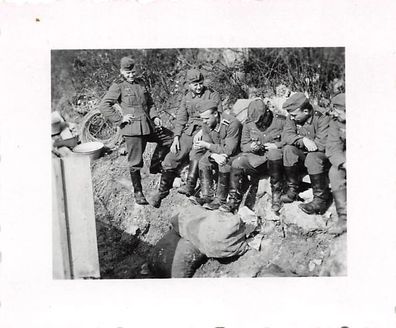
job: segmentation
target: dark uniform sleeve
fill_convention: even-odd
[[[152,120],[153,119],[156,117],[158,117],[158,113],[156,109],[152,98],[151,95],[147,89],[145,89],[144,95],[145,97],[148,110],[149,116]]]
[[[229,157],[233,155],[237,152],[240,141],[241,133],[241,125],[240,121],[236,120],[233,120],[228,127],[227,131],[226,136],[222,144],[211,144],[209,150],[213,153],[221,154],[225,154]]]
[[[242,128],[241,143],[241,151],[244,152],[252,152],[251,149],[252,140],[251,139],[251,126],[248,124],[244,124]]]
[[[327,137],[330,119],[330,117],[326,115],[322,115],[317,118],[317,128],[315,136],[314,141],[319,151],[325,151]]]
[[[186,98],[184,95],[183,97],[176,115],[176,119],[174,131],[174,135],[176,136],[180,136],[188,120],[188,115],[186,105]]]
[[[281,138],[283,130],[284,124],[284,120],[278,119],[279,118],[274,118],[272,123],[270,127],[268,128],[267,133],[263,133],[261,139],[260,137],[260,141],[262,144],[269,143],[275,143],[279,149],[280,147],[281,149],[282,145]]]
[[[328,135],[326,145],[326,155],[329,159],[332,165],[338,168],[342,163],[345,163],[346,159],[344,147],[344,143],[341,139],[338,130],[337,122],[331,121],[328,131]]]
[[[121,89],[119,84],[117,83],[113,83],[103,98],[99,106],[100,111],[106,119],[117,125],[121,124],[122,120],[122,115],[119,111],[114,108],[113,107],[114,104],[118,103],[121,95]]]
[[[284,142],[284,144],[297,146],[297,147],[301,148],[303,147],[303,143],[302,142],[303,136],[298,135],[296,131],[296,127],[294,121],[289,117],[287,117],[285,125],[283,131],[282,139]]]

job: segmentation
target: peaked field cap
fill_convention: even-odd
[[[204,100],[200,102],[195,106],[200,114],[208,110],[215,109],[217,110],[218,108],[218,102],[217,102],[213,100]]]
[[[135,65],[135,61],[130,57],[123,57],[120,62],[120,68],[124,70],[131,70],[133,69]]]
[[[197,69],[191,69],[187,71],[186,79],[188,83],[199,82],[204,80],[202,73]]]
[[[309,103],[308,98],[303,94],[305,93],[298,92],[289,97],[284,103],[282,107],[284,110],[289,111],[287,112],[293,111],[299,108],[305,108]]]
[[[345,101],[345,93],[341,93],[335,96],[331,99],[331,104],[338,109],[345,111],[346,110]]]

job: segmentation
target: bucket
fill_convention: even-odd
[[[79,155],[87,155],[89,156],[91,160],[95,160],[99,158],[103,152],[104,144],[100,142],[86,142],[88,143],[83,143],[73,148],[73,152]]]

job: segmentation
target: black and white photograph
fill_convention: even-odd
[[[396,65],[395,3],[390,0],[305,0],[214,0],[129,0],[119,1],[9,0],[0,4],[0,87],[2,98],[0,109],[0,326],[7,328],[132,328],[136,327],[225,328],[388,328],[396,326],[396,174],[395,125]]]
[[[345,48],[190,48],[185,49],[77,50],[52,50],[51,55],[51,129],[55,187],[53,191],[54,211],[54,278],[142,279],[147,278],[342,276],[347,274],[346,251],[347,233]]]

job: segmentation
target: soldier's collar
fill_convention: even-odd
[[[312,124],[312,123],[314,116],[314,111],[312,111],[312,114],[310,118],[308,119],[307,119],[306,123],[311,124]]]

